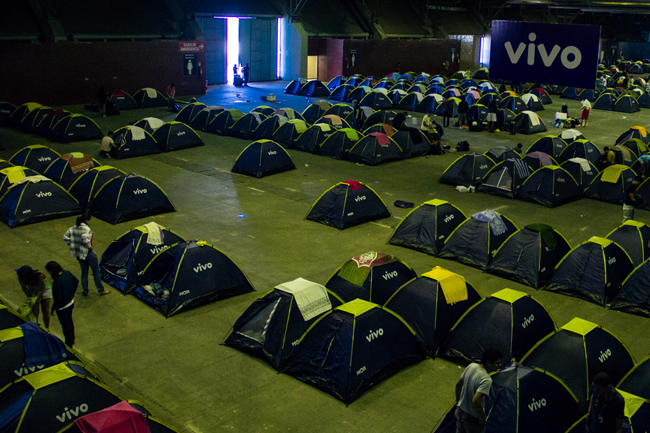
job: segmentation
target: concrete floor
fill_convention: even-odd
[[[429,432],[453,401],[454,385],[462,369],[442,359],[429,359],[397,374],[346,407],[341,402],[286,375],[279,374],[259,360],[219,344],[239,315],[259,296],[280,283],[300,277],[324,284],[337,267],[353,256],[372,250],[395,254],[421,274],[438,265],[463,275],[484,297],[506,287],[527,292],[546,306],[559,327],[577,316],[599,324],[616,334],[628,347],[638,362],[650,353],[650,340],[647,333],[648,319],[609,310],[581,300],[524,286],[459,264],[387,244],[394,228],[409,210],[392,206],[395,199],[419,203],[435,198],[449,200],[469,215],[490,207],[510,217],[519,227],[540,222],[555,226],[574,246],[593,236],[604,236],[620,224],[622,213],[619,205],[584,199],[554,209],[479,193],[461,193],[438,182],[440,174],[459,154],[417,158],[374,167],[359,165],[295,151],[290,152],[297,169],[258,180],[229,172],[235,160],[248,141],[202,133],[206,146],[163,154],[120,160],[103,161],[126,171],[139,173],[157,182],[173,200],[178,212],[115,225],[92,220],[96,249],[100,253],[115,239],[133,227],[154,220],[186,237],[205,240],[227,253],[246,273],[257,291],[189,311],[167,319],[132,296],[121,296],[115,289],[112,295],[100,298],[94,290],[88,298],[78,297],[74,314],[78,351],[85,356],[104,381],[122,397],[141,401],[159,418],[186,432],[319,432],[337,429],[343,432]],[[4,246],[0,251],[2,298],[15,308],[23,298],[13,270],[26,263],[42,269],[48,260],[57,260],[78,275],[79,269],[61,238],[66,229],[75,223],[72,217],[10,229],[0,224],[0,237]],[[340,231],[304,219],[314,201],[328,188],[347,178],[370,184],[389,206],[393,217]],[[251,88],[214,87],[199,101],[247,111],[261,103],[260,96],[277,93],[279,107],[288,106],[301,110],[310,103],[304,98],[281,93],[287,82],[253,83]],[[599,147],[610,145],[630,125],[648,126],[647,109],[631,115],[593,110],[589,126],[581,132]],[[22,146],[40,143],[62,152],[81,151],[97,156],[98,141],[58,144],[9,128],[0,128],[1,158],[8,159]],[[480,133],[448,128],[444,140],[454,147],[458,141],[468,140],[473,151],[482,152],[494,146],[523,144],[525,149],[540,136]],[[95,118],[104,132],[150,115],[171,121],[174,116],[163,108],[125,111],[118,117]],[[560,132],[552,127],[553,115],[565,101],[554,95],[554,103],[541,113],[551,135]],[[571,115],[577,115],[580,102],[567,100]],[[63,337],[57,319],[52,320],[51,332]],[[648,223],[648,212],[637,210],[637,219]],[[66,107],[83,113],[83,106]]]

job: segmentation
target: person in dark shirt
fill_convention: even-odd
[[[108,100],[107,97],[106,92],[104,87],[102,85],[98,91],[97,95],[98,103],[99,116],[104,117],[105,117],[106,113],[106,108]]]
[[[78,287],[79,281],[73,274],[66,270],[64,270],[60,264],[54,261],[49,261],[45,267],[52,279],[52,283],[53,303],[51,309],[51,315],[57,314],[61,324],[66,346],[72,347],[75,343],[75,334],[72,313],[74,306],[75,298],[75,294]]]
[[[607,373],[601,372],[596,375],[593,382],[594,386],[592,395],[589,402],[589,407],[587,415],[587,433],[622,433],[622,426],[624,418],[624,410],[625,404],[624,399],[620,393],[614,388],[611,378]]]
[[[460,103],[458,105],[458,114],[459,120],[458,118],[459,128],[463,128],[467,127],[467,113],[469,109],[469,104],[466,99],[462,99]]]
[[[640,197],[636,192],[638,187],[641,183],[644,177],[638,176],[626,187],[623,208],[623,222],[634,219],[634,215],[635,205],[644,202],[643,198]]]
[[[449,126],[452,115],[453,105],[452,101],[448,98],[443,101],[443,126],[445,127]]]
[[[403,130],[408,129],[407,125],[405,124],[407,117],[407,113],[405,112],[401,112],[396,115],[392,122],[392,127],[397,130]]]

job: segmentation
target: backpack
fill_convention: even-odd
[[[466,141],[460,141],[462,142],[458,142],[457,145],[456,150],[459,152],[466,152],[470,150],[470,146],[468,142]]]

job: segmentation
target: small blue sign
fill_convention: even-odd
[[[489,75],[491,79],[500,79],[521,82],[529,82],[595,89],[600,41],[600,26],[586,25],[570,25],[504,21],[494,20],[492,24],[491,49]]]

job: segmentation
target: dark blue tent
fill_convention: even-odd
[[[403,150],[405,158],[410,158],[427,155],[430,153],[430,143],[428,138],[421,130],[414,128],[408,128],[397,131],[390,137]]]
[[[545,370],[561,379],[576,397],[582,408],[586,412],[590,393],[590,387],[596,374],[600,372],[606,372],[612,379],[613,383],[617,383],[634,366],[634,359],[623,343],[614,335],[596,324],[576,317],[556,331],[542,340],[526,354],[520,362],[525,365]]]
[[[328,98],[330,100],[344,101],[348,101],[350,95],[354,89],[354,87],[348,84],[343,84],[334,89],[332,89],[331,93]]]
[[[650,317],[650,261],[646,261],[636,267],[622,283],[620,292],[614,297],[608,305],[608,308],[642,316]]]
[[[144,177],[132,173],[125,177],[121,176],[108,182],[98,190],[90,203],[89,211],[91,215],[112,224],[117,224],[126,221],[169,212],[176,212],[175,208],[163,190],[152,181]]]
[[[9,165],[9,166],[0,170],[0,199],[8,189],[14,184],[24,178],[30,176],[38,176],[39,173],[31,169],[25,167]]]
[[[312,124],[322,117],[333,105],[329,102],[325,100],[320,100],[312,103],[302,112],[302,117],[305,122]]]
[[[556,266],[571,249],[569,242],[558,232],[551,227],[543,224],[536,224],[526,226],[511,235],[495,252],[486,269],[487,272],[525,284],[534,288],[539,288],[545,285],[551,277]]]
[[[582,158],[587,159],[591,164],[596,164],[601,155],[600,149],[588,140],[580,137],[579,139],[573,140],[562,152],[556,159],[560,163],[564,162],[572,158]]]
[[[258,140],[247,146],[239,155],[231,171],[234,173],[238,173],[259,178],[270,175],[286,171],[296,169],[287,151],[278,144],[270,140]]]
[[[494,348],[500,351],[503,356],[502,362],[518,361],[540,340],[555,330],[555,325],[550,315],[544,306],[524,292],[508,289],[503,289],[473,305],[458,321],[453,327],[440,349],[439,356],[464,365],[474,362],[480,362],[485,348]]]
[[[462,156],[455,160],[443,173],[439,182],[455,185],[470,186],[479,185],[483,180],[485,175],[495,166],[495,162],[485,155],[474,153],[470,153]]]
[[[99,189],[105,184],[117,177],[127,176],[127,173],[111,166],[95,167],[85,172],[78,178],[74,182],[70,187],[69,191],[78,201],[83,211],[87,210],[90,202]]]
[[[374,304],[358,299],[341,306],[321,317],[300,339],[292,356],[283,372],[324,391],[348,404],[376,385],[408,366],[424,359],[425,355],[413,332],[399,316]]]
[[[518,96],[509,96],[499,101],[499,109],[507,109],[517,114],[521,113],[523,111],[528,109],[526,102],[522,98]]]
[[[640,111],[639,105],[636,99],[632,96],[628,94],[623,94],[616,100],[612,108],[613,111],[628,113],[632,113],[635,112]]]
[[[572,158],[561,163],[561,167],[569,173],[574,179],[583,193],[587,190],[589,186],[598,173],[598,169],[594,165],[584,158]]]
[[[629,167],[620,164],[616,164],[607,168],[596,175],[586,192],[584,196],[594,199],[612,203],[623,204],[625,200],[625,195],[627,187],[633,182],[636,177],[636,173]]]
[[[63,186],[65,189],[69,189],[76,180],[90,169],[101,166],[101,164],[88,155],[78,152],[74,152],[62,155],[51,163],[45,171],[43,175]]]
[[[133,96],[133,98],[136,102],[140,108],[166,107],[168,104],[167,98],[155,89],[151,88],[142,88],[136,92]]]
[[[524,182],[519,190],[516,198],[522,200],[540,204],[552,208],[582,198],[582,191],[574,179],[567,171],[560,167],[553,165],[542,167],[534,171]]]
[[[543,152],[556,159],[562,152],[566,148],[567,144],[560,138],[556,136],[552,136],[548,135],[550,136],[545,136],[537,140],[530,146],[526,152],[526,154],[536,152]]]
[[[318,153],[324,156],[329,156],[336,159],[346,159],[349,151],[359,139],[363,138],[363,135],[354,129],[350,128],[341,128],[343,129],[336,130],[328,137],[322,143]]]
[[[136,287],[132,293],[144,302],[167,317],[194,308],[226,298],[254,291],[246,276],[236,264],[224,253],[206,242],[195,240],[176,244],[155,255],[137,278]]]
[[[196,130],[205,130],[206,126],[211,123],[216,116],[226,110],[222,107],[216,106],[206,106],[202,104],[199,106],[194,106],[188,114],[188,119],[184,122]],[[183,111],[181,109],[180,115]]]
[[[650,227],[646,224],[639,221],[632,220],[628,220],[608,234],[605,238],[615,242],[627,252],[635,268],[650,258]]]
[[[387,124],[392,124],[393,119],[397,116],[397,112],[390,110],[379,110],[374,112],[369,116],[365,120],[363,124],[363,129],[366,129],[374,125],[382,123]]]
[[[288,120],[283,116],[272,115],[264,119],[258,126],[255,130],[252,138],[256,140],[267,139],[272,139],[274,133],[281,125],[283,122]]]
[[[49,165],[54,161],[60,157],[60,154],[54,150],[48,147],[37,144],[24,147],[13,155],[9,161],[16,166],[23,166],[31,169],[41,174],[43,174]]]
[[[204,144],[199,135],[194,129],[184,123],[176,121],[166,122],[155,130],[152,136],[160,147],[162,151],[170,151],[177,150],[204,145]]]
[[[16,106],[15,105],[5,101],[1,101],[3,102],[0,102],[0,126],[4,125],[9,119],[11,115],[16,108]]]
[[[650,355],[641,361],[628,371],[618,384],[618,389],[650,400]]]
[[[406,283],[395,292],[386,303],[384,308],[394,312],[402,317],[411,327],[422,342],[429,356],[435,357],[441,344],[447,337],[452,327],[467,310],[480,301],[481,297],[472,286],[460,275],[439,267],[435,267],[430,271]]]
[[[307,125],[305,121],[298,119],[290,119],[277,128],[272,135],[272,140],[286,148],[291,148],[295,140],[303,133],[307,130]]]
[[[616,243],[608,239],[593,237],[587,241],[582,243],[571,250],[558,264],[551,279],[544,290],[552,291],[580,298],[604,306],[615,297],[621,284],[633,269],[632,262],[628,254]]]
[[[440,252],[439,257],[457,260],[464,264],[484,269],[487,265],[491,256],[511,234],[517,230],[516,226],[510,219],[491,210],[487,210],[473,215],[462,223],[450,234]]]
[[[316,123],[300,135],[293,143],[293,149],[299,150],[316,154],[320,151],[321,144],[337,129],[326,123]]]
[[[482,183],[478,188],[479,191],[508,198],[514,198],[518,195],[519,191],[526,180],[531,174],[531,170],[524,160],[516,158],[512,158],[503,161],[494,166],[484,177]]]
[[[362,106],[367,106],[373,108],[373,110],[388,109],[392,107],[393,105],[391,101],[385,93],[378,91],[372,91],[366,95],[358,102]]]
[[[134,98],[130,94],[125,91],[121,90],[114,90],[107,95],[107,100],[120,110],[137,109],[138,105]]]
[[[390,217],[390,212],[381,198],[369,187],[358,181],[350,180],[337,184],[329,189],[315,202],[306,218],[310,220],[334,227],[340,230],[369,221]]]
[[[102,280],[126,294],[130,293],[135,287],[139,272],[143,271],[148,264],[155,255],[175,244],[186,241],[183,237],[171,230],[151,222],[145,225],[136,227],[121,236],[110,244],[102,254],[100,264]],[[160,240],[149,244],[149,230],[158,231]]]
[[[61,186],[43,177],[26,177],[10,189],[0,198],[0,220],[12,227],[80,214],[81,209],[77,200]]]
[[[612,110],[616,99],[616,95],[609,93],[602,93],[596,100],[593,104],[592,108],[600,110]]]
[[[227,132],[227,135],[247,140],[252,139],[255,135],[255,131],[260,124],[262,123],[266,116],[257,112],[251,112],[246,114],[242,117],[236,120]]]
[[[372,251],[352,258],[338,268],[325,285],[330,290],[345,302],[360,299],[382,305],[396,292],[399,287],[417,276],[414,270],[406,263],[392,255]]]
[[[303,85],[307,83],[307,79],[298,78],[293,80],[285,87],[284,93],[287,94],[297,94],[300,89]]]
[[[235,348],[265,361],[278,370],[282,369],[293,348],[294,343],[298,342],[300,338],[323,314],[344,303],[332,292],[320,285],[304,279],[298,279],[278,285],[275,289],[254,301],[236,321],[222,344]],[[312,293],[317,290],[322,294],[321,302],[325,303],[329,300],[329,308],[322,306],[315,311],[311,309],[303,312],[296,300],[295,293],[304,290],[308,290]]]
[[[235,123],[238,120],[245,116],[245,114],[239,110],[235,109],[229,109],[219,112],[215,116],[207,121],[203,129],[207,132],[222,135],[227,135],[230,129]]]
[[[426,202],[409,212],[398,225],[388,243],[417,250],[433,255],[437,255],[447,238],[466,218],[465,214],[456,206],[444,200],[435,199]]]
[[[160,147],[153,136],[140,127],[132,126],[125,126],[114,132],[114,141],[118,148],[111,149],[110,155],[115,158],[120,159],[158,153],[160,153]]]
[[[91,119],[85,115],[77,114],[72,114],[62,118],[55,124],[51,130],[50,137],[51,138],[62,143],[66,143],[76,141],[82,141],[96,139],[101,139],[103,136],[102,132],[98,125]]]
[[[316,80],[309,80],[307,83],[303,84],[300,88],[295,94],[297,95],[309,97],[326,97],[330,95],[330,91],[326,85],[320,81]]]
[[[347,156],[348,160],[368,165],[376,165],[397,160],[404,159],[404,152],[398,144],[388,136],[382,133],[371,133],[360,139],[350,150]]]

